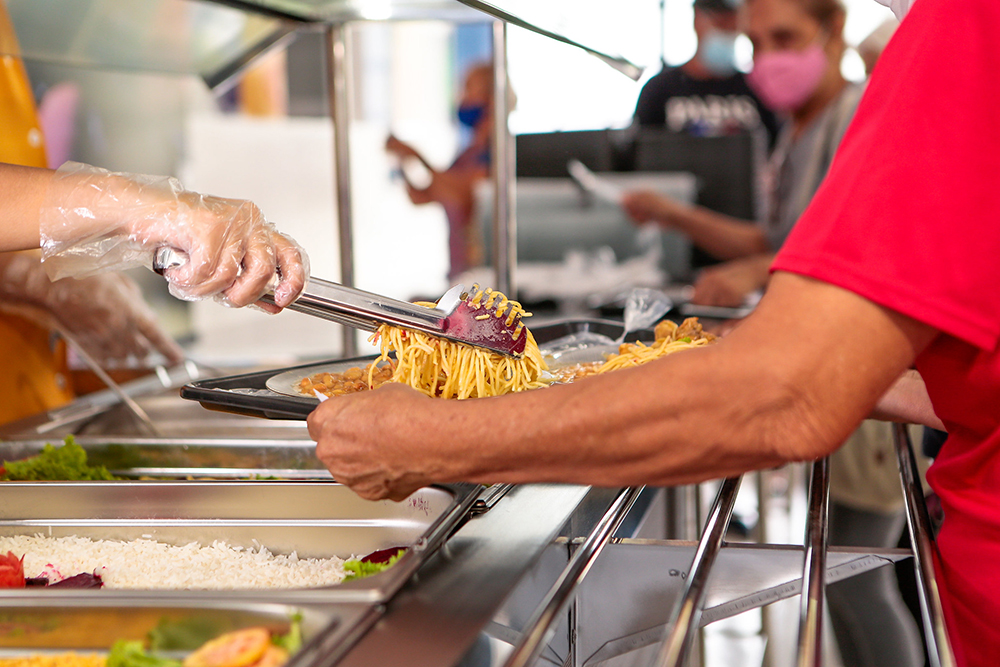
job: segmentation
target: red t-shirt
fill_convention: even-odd
[[[961,665],[1000,665],[1000,328],[1000,0],[918,0],[885,51],[825,181],[778,256],[773,269],[794,272],[835,284],[942,331],[916,362],[927,385],[936,411],[946,425],[950,436],[927,477],[944,505],[945,519],[939,538],[949,628]]]

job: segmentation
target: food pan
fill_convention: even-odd
[[[315,455],[315,444],[310,440],[277,440],[234,438],[145,438],[102,436],[77,436],[74,441],[86,451],[88,465],[105,466],[113,475],[129,478],[183,479],[187,478],[244,479],[276,478],[281,480],[302,479],[331,479],[329,473]],[[37,455],[47,443],[59,447],[61,438],[6,440],[0,444],[0,460],[13,461]]]
[[[340,624],[338,614],[329,606],[258,602],[222,602],[193,604],[181,602],[162,603],[151,600],[116,600],[113,605],[71,596],[48,596],[44,602],[6,601],[0,609],[0,653],[6,657],[40,652],[67,651],[105,652],[118,640],[145,641],[151,632],[158,635],[165,650],[182,653],[196,649],[204,642],[227,632],[252,627],[265,627],[277,634],[288,633],[293,618],[298,619],[303,638],[307,642],[321,632]]]
[[[334,372],[356,366],[363,366],[375,359],[376,354],[344,360],[331,360],[285,368],[224,377],[190,383],[181,389],[182,398],[200,402],[206,408],[275,419],[305,419],[318,404],[318,398],[306,396],[294,396],[274,391],[268,387],[268,381],[277,376],[299,373],[303,377],[322,372]],[[616,338],[622,333],[622,323],[608,320],[563,320],[529,327],[539,345],[571,335],[590,332]],[[636,336],[645,340],[650,339],[653,332],[645,331]]]
[[[262,545],[275,554],[296,554],[301,558],[358,557],[391,547],[408,547],[406,554],[391,568],[374,576],[338,585],[305,590],[324,590],[324,600],[387,600],[460,523],[479,494],[478,485],[422,488],[402,503],[364,501],[346,487],[330,482],[279,482],[265,481],[159,482],[117,482],[4,482],[0,507],[0,535],[74,536],[124,541],[146,538],[180,547],[195,541],[206,546],[217,540],[248,549]],[[48,594],[54,590],[31,588],[0,592],[0,605],[5,598]],[[227,591],[184,591],[184,596],[207,600],[226,596]],[[128,590],[86,590],[91,595],[127,594]],[[288,589],[267,589],[277,595],[287,595]]]

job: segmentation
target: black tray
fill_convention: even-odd
[[[180,392],[181,398],[197,401],[205,408],[232,413],[275,419],[305,420],[317,405],[316,401],[306,397],[294,397],[272,391],[265,385],[271,377],[292,370],[307,370],[335,362],[345,362],[349,364],[363,366],[375,359],[377,354],[347,359],[335,359],[289,367],[193,382],[183,387]],[[591,332],[617,338],[622,332],[623,324],[614,320],[565,320],[541,324],[530,328],[539,345],[574,333]],[[651,332],[641,332],[635,337],[645,339],[650,337]]]

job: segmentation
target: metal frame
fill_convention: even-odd
[[[811,667],[822,665],[822,622],[825,596],[828,539],[829,473],[829,460],[825,458],[813,463],[810,489],[809,511],[805,537],[805,554],[803,568],[803,584],[801,598],[797,667]]]
[[[653,665],[662,667],[684,664],[700,624],[700,618],[707,591],[707,582],[715,559],[722,547],[727,527],[732,514],[742,477],[734,477],[725,480],[711,509],[688,575],[683,596],[679,599],[672,615],[669,634]]]
[[[954,667],[956,663],[944,619],[939,587],[933,565],[936,546],[910,438],[905,424],[896,424],[894,435],[919,587],[921,607],[927,647],[932,667]],[[712,508],[698,544],[682,597],[677,600],[669,625],[669,633],[653,665],[660,667],[677,667],[686,664],[698,630],[711,568],[723,544],[741,478],[730,478],[725,481]],[[825,459],[813,463],[805,541],[797,661],[798,667],[811,667],[822,664],[822,623],[827,571],[829,484],[829,461]]]
[[[349,287],[355,287],[353,243],[352,205],[349,135],[350,131],[352,87],[350,77],[349,55],[351,46],[349,23],[329,25],[326,29],[326,50],[327,90],[329,98],[328,107],[333,126],[333,147],[340,269],[340,284]],[[343,327],[343,356],[347,358],[357,356],[357,337],[353,328]]]
[[[494,122],[492,142],[492,173],[494,182],[493,233],[493,262],[495,270],[495,289],[515,299],[516,285],[515,274],[517,259],[516,228],[516,208],[515,143],[509,129],[509,90],[507,68],[507,24],[503,21],[494,21],[493,26],[493,65],[494,79],[493,112]]]
[[[571,600],[574,592],[634,504],[644,487],[629,487],[621,490],[605,514],[574,554],[556,582],[546,595],[544,600],[528,623],[520,641],[507,661],[504,667],[527,667],[533,664],[554,634],[556,621]]]
[[[915,570],[929,659],[932,667],[954,667],[956,663],[945,622],[939,587],[934,569],[934,559],[937,549],[924,497],[911,440],[905,424],[895,424],[893,432],[900,471],[902,488],[907,511],[907,520],[916,566]]]

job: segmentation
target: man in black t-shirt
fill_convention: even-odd
[[[641,127],[661,127],[698,136],[715,136],[754,130],[763,126],[767,133],[769,146],[777,132],[778,123],[773,113],[765,107],[750,90],[742,73],[735,69],[734,48],[736,37],[736,0],[694,0],[694,27],[698,40],[698,50],[692,59],[678,67],[665,67],[645,84],[638,99],[634,120]]]

